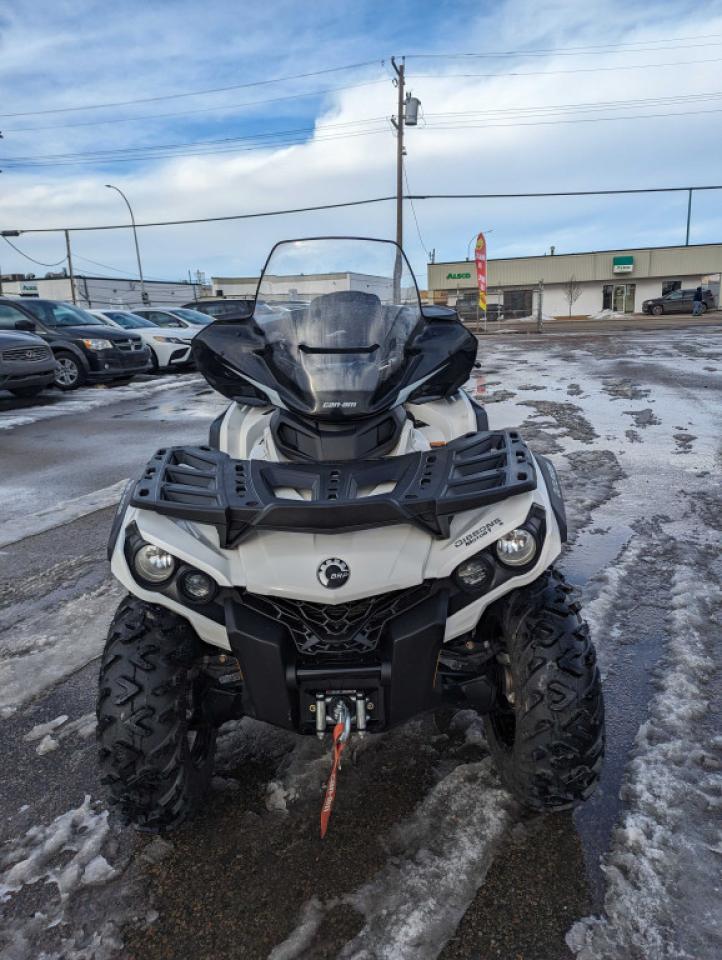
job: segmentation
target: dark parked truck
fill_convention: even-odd
[[[693,310],[693,305],[695,293],[695,288],[674,290],[661,297],[645,300],[642,305],[642,309],[645,314],[664,315],[662,314],[680,313],[691,314]],[[714,297],[710,289],[702,289],[702,312],[714,309],[715,305]]]
[[[4,308],[0,303],[0,390],[9,390],[15,397],[26,398],[34,397],[46,387],[52,385],[55,379],[57,363],[49,346],[40,338],[33,334],[14,330],[10,332],[1,328],[4,317]]]
[[[142,373],[151,369],[152,361],[150,351],[139,336],[123,330],[113,330],[92,314],[63,302],[39,299],[11,300],[0,300],[3,328],[34,332],[49,345],[57,362],[54,385],[64,390],[73,390],[86,383],[96,383],[131,379],[137,373]]]

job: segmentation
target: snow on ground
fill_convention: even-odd
[[[204,382],[199,372],[160,378],[152,381],[136,381],[124,386],[97,386],[81,388],[71,393],[65,393],[52,405],[38,405],[0,413],[0,430],[6,430],[64,416],[76,416],[96,408],[129,400],[142,400],[159,392]]]
[[[0,533],[0,551],[18,541],[68,523],[87,515],[117,503],[122,495],[129,478],[126,478],[107,487],[79,497],[72,498],[30,515],[25,515],[4,521]]]
[[[626,808],[604,866],[607,882],[604,917],[591,917],[575,923],[566,939],[579,960],[694,960],[722,955],[722,921],[718,907],[722,901],[722,829],[720,820],[722,783],[722,736],[710,729],[712,698],[711,681],[720,674],[713,656],[719,639],[722,592],[718,585],[700,581],[698,569],[683,565],[676,570],[671,591],[670,638],[647,721],[640,728],[622,793]]]
[[[79,596],[48,608],[36,615],[9,626],[0,635],[0,710],[7,713],[80,668],[101,654],[105,636],[116,607],[126,591],[114,580],[108,578],[95,588]]]
[[[72,922],[73,914],[80,908],[89,888],[103,887],[115,878],[124,865],[108,862],[109,851],[114,845],[109,829],[107,812],[87,795],[81,805],[62,814],[49,823],[32,826],[25,834],[7,843],[0,858],[0,903],[3,907],[4,918],[0,933],[3,960],[21,960],[39,956],[33,945],[44,935],[58,938],[60,950],[41,954],[45,960],[109,960],[121,945],[107,912],[102,918],[98,929],[86,931]],[[42,908],[33,912],[14,909],[16,898],[31,894],[39,883],[52,892],[43,898]]]

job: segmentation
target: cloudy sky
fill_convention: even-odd
[[[385,196],[395,191],[395,143],[388,117],[396,110],[390,56],[406,56],[409,88],[422,102],[422,122],[407,133],[407,175],[411,193],[560,191],[722,183],[722,3],[539,0],[441,0],[267,1],[263,4],[122,0],[114,4],[76,0],[18,0],[0,7],[0,230],[128,222],[122,199],[103,185],[112,181],[129,195],[139,222],[256,212]],[[530,200],[425,200],[406,207],[405,246],[422,280],[428,251],[435,248],[437,260],[462,259],[476,230],[487,229],[490,257],[541,253],[554,243],[558,252],[684,242],[686,195],[660,194],[651,196]],[[214,224],[151,228],[139,231],[145,270],[150,277],[177,279],[198,268],[211,275],[256,273],[273,241],[286,237],[346,233],[394,237],[394,204],[385,203],[343,210]],[[76,271],[106,275],[134,272],[134,251],[128,230],[72,234]],[[722,191],[695,195],[691,242],[722,240]],[[12,241],[27,254],[48,264],[62,260],[65,245],[61,234],[27,234]],[[1,242],[1,272],[46,272]]]

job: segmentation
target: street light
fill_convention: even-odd
[[[147,303],[144,281],[135,220],[131,205],[125,193],[119,188],[111,184],[105,184],[106,188],[112,189],[119,193],[127,205],[130,215],[134,239],[140,283],[141,293],[141,299],[143,304]]]
[[[468,245],[467,243],[466,261],[470,261],[470,250],[472,243],[476,243],[478,237],[478,233],[475,233],[469,241]],[[481,231],[485,236],[490,233],[493,232],[493,228],[491,229]]]

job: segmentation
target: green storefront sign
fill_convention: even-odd
[[[471,274],[467,272],[468,273],[448,273],[446,277],[447,280],[454,280],[471,279]]]
[[[630,255],[622,255],[613,257],[612,270],[613,274],[628,274],[633,272],[634,266],[634,257]]]

